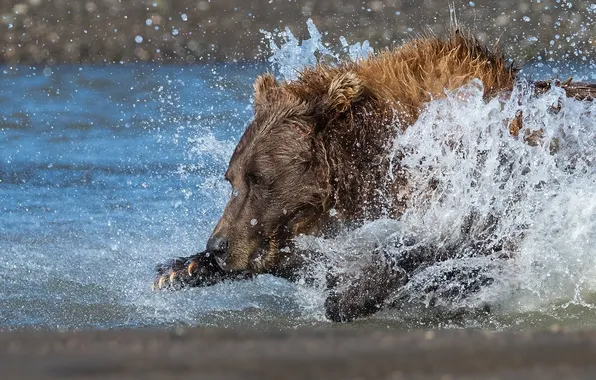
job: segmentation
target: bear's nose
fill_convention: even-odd
[[[206,250],[219,255],[224,254],[227,252],[228,246],[228,240],[225,238],[214,236],[213,236],[209,238],[207,243]]]

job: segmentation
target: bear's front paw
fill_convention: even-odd
[[[225,271],[219,267],[214,258],[209,252],[203,252],[189,257],[182,257],[171,260],[163,264],[157,265],[156,270],[157,274],[152,284],[152,290],[159,290],[164,289],[177,290],[186,287],[190,287],[209,286],[227,280],[236,280],[247,279],[253,276],[249,273],[234,271]]]
[[[156,277],[152,285],[153,290],[169,289],[173,290],[177,290],[184,287],[205,286],[210,285],[222,276],[223,272],[210,256],[208,252],[203,252],[189,257],[183,257],[177,258],[156,266]]]

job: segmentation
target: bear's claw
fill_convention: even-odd
[[[153,291],[156,291],[164,289],[175,289],[180,288],[184,286],[184,282],[180,280],[176,272],[173,272],[168,275],[162,275],[155,279],[151,286]]]
[[[160,289],[164,288],[166,283],[165,280],[165,276],[161,276],[163,277],[160,277],[158,285],[159,289]]]
[[[192,261],[188,266],[187,271],[189,276],[192,276],[195,269],[197,269],[198,263],[197,265],[196,261]]]
[[[158,276],[152,284],[152,290],[155,291],[164,289],[174,286],[175,272],[172,272],[169,276],[165,275]]]
[[[193,274],[196,270],[198,266],[197,262],[192,259],[186,259],[180,258],[178,259],[174,259],[167,263],[158,265],[156,269],[157,275],[156,279],[152,282],[152,290],[155,291],[165,289],[169,289],[176,290],[186,286],[192,286],[196,279],[193,279]]]

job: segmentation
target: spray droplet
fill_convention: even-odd
[[[253,226],[257,225],[258,222],[257,219],[253,219],[255,218],[251,219],[250,224]]]
[[[188,18],[186,14],[183,14],[182,13],[181,18],[183,21],[187,21]]]
[[[337,213],[336,209],[333,208],[329,210],[329,215],[333,217],[337,215]]]
[[[143,37],[139,35],[138,34],[135,38],[136,43],[142,43],[143,39]]]

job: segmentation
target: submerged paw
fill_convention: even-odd
[[[350,322],[355,319],[369,316],[380,310],[383,306],[383,302],[376,299],[373,296],[361,291],[357,288],[349,288],[342,292],[338,292],[334,291],[330,293],[325,301],[325,312],[326,316],[330,321],[337,322]]]

